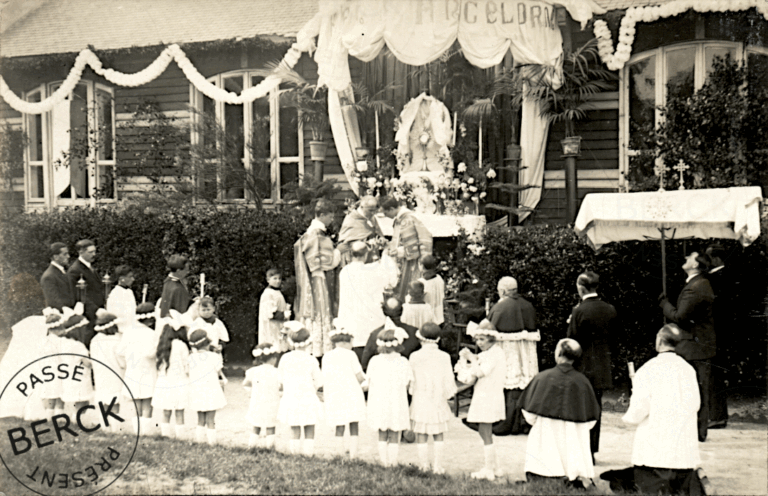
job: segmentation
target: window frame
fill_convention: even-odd
[[[269,155],[270,171],[270,197],[262,200],[262,204],[278,204],[284,201],[280,194],[282,185],[280,175],[281,165],[288,163],[297,163],[299,177],[304,175],[304,147],[303,128],[301,120],[297,118],[298,156],[280,156],[280,91],[279,87],[270,91],[266,96],[268,100],[270,116],[269,129],[270,134],[269,141],[270,151]],[[245,170],[249,173],[253,171],[249,142],[252,134],[253,116],[253,101],[243,105],[243,141],[244,145],[243,158]],[[241,78],[243,92],[253,86],[254,69],[241,69],[221,73],[208,77],[207,81],[220,88],[224,88],[224,80],[236,76]],[[190,85],[190,99],[195,110],[191,128],[191,142],[194,146],[200,143],[200,136],[196,124],[203,109],[204,95],[194,85]],[[244,188],[244,198],[232,199],[226,198],[221,171],[217,171],[217,201],[223,203],[249,203],[254,201],[253,195],[249,188]],[[213,100],[216,122],[226,133],[225,111],[226,103]],[[221,142],[217,141],[217,149],[221,149]]]
[[[662,46],[633,55],[620,71],[619,92],[619,189],[625,192],[628,185],[626,177],[629,171],[630,158],[639,155],[643,151],[630,149],[630,108],[629,73],[631,65],[656,55],[655,66],[656,83],[655,88],[655,101],[654,124],[657,128],[663,120],[659,108],[666,101],[667,93],[667,55],[672,52],[692,47],[696,49],[694,56],[694,91],[698,91],[706,81],[706,48],[734,48],[738,59],[742,64],[746,63],[748,53],[755,52],[768,54],[768,48],[736,42],[721,40],[696,40]]]
[[[86,110],[89,129],[95,130],[88,138],[87,173],[89,177],[89,198],[59,198],[53,196],[53,122],[48,111],[41,114],[42,160],[31,161],[31,142],[26,143],[24,157],[24,181],[25,207],[45,207],[49,208],[103,204],[116,202],[118,198],[116,175],[116,135],[115,92],[114,88],[90,80],[82,79],[77,83],[86,87]],[[96,97],[100,90],[111,96],[111,116],[112,138],[109,144],[112,149],[112,159],[99,160],[97,144],[100,140],[100,131],[97,117],[99,108]],[[113,171],[112,184],[114,198],[101,198],[97,199],[94,195],[101,184],[98,177],[98,171],[103,167],[111,167]],[[64,80],[60,80],[42,84],[22,94],[22,98],[27,101],[34,95],[40,93],[40,101],[52,95]],[[32,167],[43,167],[43,197],[32,197]],[[25,116],[22,120],[22,129],[28,135],[32,120],[36,115]]]

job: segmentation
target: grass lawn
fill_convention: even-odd
[[[476,481],[466,477],[456,478],[425,473],[411,466],[387,468],[365,462],[331,458],[292,456],[269,450],[252,450],[149,437],[141,440],[131,463],[118,480],[101,494],[186,494],[249,493],[272,494],[489,494],[585,494],[552,481],[523,484],[509,484],[505,482]],[[26,454],[25,465],[47,465],[61,471],[71,471],[82,465],[81,459],[99,459],[109,446],[128,443],[130,435],[94,434],[75,442],[65,439],[57,451],[32,450]],[[0,477],[0,486],[8,495],[35,494],[22,486],[3,468]],[[19,422],[0,418],[0,427],[5,431]],[[55,490],[46,487],[40,492],[54,494]],[[91,486],[87,492],[66,494],[87,494],[99,486]]]

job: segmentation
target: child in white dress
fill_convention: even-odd
[[[266,276],[268,286],[263,292],[260,298],[258,318],[258,343],[273,343],[277,345],[281,352],[288,351],[288,345],[285,335],[281,332],[284,322],[290,318],[290,310],[280,290],[282,279],[281,273],[278,269],[272,268],[267,271]]]
[[[271,343],[260,343],[252,352],[254,366],[246,371],[243,387],[251,390],[250,404],[246,419],[253,427],[248,444],[249,448],[257,447],[270,449],[274,447],[277,421],[277,416],[280,400],[280,385],[276,366],[280,351],[278,345]]]
[[[436,323],[427,323],[415,334],[421,343],[421,348],[411,354],[409,360],[415,378],[410,389],[412,396],[410,408],[411,428],[416,435],[417,449],[422,470],[429,470],[428,453],[428,437],[432,434],[434,441],[434,462],[431,470],[440,475],[445,472],[441,465],[444,435],[448,428],[448,422],[453,415],[446,401],[456,394],[457,389],[449,355],[437,348],[441,329]]]
[[[119,332],[124,332],[132,327],[135,322],[137,305],[135,296],[131,288],[135,279],[132,269],[126,265],[120,265],[115,270],[114,276],[117,282],[116,286],[112,289],[106,302],[105,309],[112,314],[116,315],[118,320],[117,324]]]
[[[81,315],[77,314],[71,315],[68,319],[66,311],[64,315],[66,320],[61,324],[60,336],[64,338],[61,342],[61,352],[65,354],[61,358],[62,363],[67,364],[72,375],[78,366],[82,368],[83,377],[89,379],[80,381],[66,380],[62,382],[61,399],[65,404],[72,404],[71,414],[73,414],[92,400],[94,394],[92,381],[90,380],[92,372],[92,363],[89,358],[90,354],[86,345],[92,332],[88,327],[89,321]]]
[[[356,458],[358,446],[359,423],[365,418],[365,400],[361,385],[365,379],[357,354],[352,349],[352,334],[338,327],[330,332],[330,339],[335,348],[322,357],[323,389],[326,418],[326,424],[336,426],[335,436],[341,438],[343,443],[345,427],[349,424],[349,435],[348,450],[351,458]]]
[[[420,261],[422,272],[422,277],[418,280],[424,284],[425,302],[431,306],[435,318],[434,322],[439,325],[443,325],[444,319],[445,283],[442,277],[437,273],[438,263],[437,259],[432,255],[425,255]]]
[[[402,323],[410,325],[419,329],[425,324],[435,320],[433,310],[431,306],[425,302],[424,285],[421,281],[414,281],[409,284],[408,293],[409,299],[407,303],[403,304],[403,310],[401,318]]]
[[[209,445],[216,444],[216,438],[215,417],[216,411],[226,406],[227,402],[217,376],[223,367],[222,355],[210,350],[210,341],[205,330],[197,329],[189,335],[189,342],[191,353],[189,359],[189,402],[191,409],[197,411],[198,417],[198,424],[196,432],[196,442],[203,442],[206,438]]]
[[[187,338],[187,329],[183,324],[181,315],[175,309],[169,309],[170,316],[161,320],[162,329],[155,356],[158,373],[155,389],[155,393],[152,399],[152,408],[163,409],[163,417],[160,425],[162,437],[173,437],[170,422],[171,415],[175,412],[175,425],[173,432],[176,438],[182,438],[183,434],[185,421],[184,412],[189,402],[189,357],[190,353]]]
[[[312,342],[309,332],[300,322],[292,321],[285,323],[288,330],[288,344],[293,349],[281,357],[278,367],[278,377],[283,389],[283,395],[280,401],[278,413],[278,421],[291,426],[292,437],[289,441],[289,449],[292,454],[298,453],[301,442],[301,432],[303,426],[304,436],[302,451],[304,455],[312,455],[314,451],[314,436],[315,426],[320,414],[321,407],[317,392],[322,385],[322,374],[316,358],[309,354],[307,348]]]
[[[138,424],[134,424],[134,430],[146,435],[153,434],[154,428],[152,417],[152,399],[157,378],[156,355],[158,336],[155,331],[156,319],[155,307],[150,303],[142,303],[137,308],[137,322],[133,327],[125,332],[122,341],[115,351],[119,362],[125,369],[123,395],[128,402],[135,401],[138,418]]]
[[[197,300],[197,316],[188,330],[189,334],[198,329],[203,329],[210,340],[210,350],[222,355],[222,363],[223,361],[223,343],[228,343],[230,339],[225,324],[215,315],[216,307],[213,298],[205,296]],[[228,382],[221,369],[218,374],[222,387]]]
[[[47,331],[46,341],[43,347],[44,352],[44,356],[57,355],[62,353],[62,338],[57,334],[62,330],[63,318],[61,312],[54,308],[47,308],[42,311],[44,312]],[[46,418],[51,418],[55,415],[63,413],[64,408],[64,404],[61,398],[61,385],[62,381],[50,381],[44,384],[41,396],[43,400],[43,407],[45,410]],[[47,359],[46,363],[56,367],[61,363],[61,357],[54,356]],[[14,373],[19,369],[18,368],[12,372]]]
[[[413,373],[407,359],[400,354],[402,342],[409,336],[404,329],[398,327],[392,328],[392,321],[388,319],[384,329],[378,333],[376,342],[379,354],[370,359],[367,371],[369,385],[367,418],[369,427],[378,430],[378,450],[382,465],[392,466],[397,464],[401,432],[410,428],[407,393],[409,386],[413,380]]]
[[[483,320],[479,325],[472,323],[468,325],[467,334],[473,337],[481,352],[477,356],[465,348],[460,351],[460,362],[456,365],[457,371],[465,365],[471,377],[476,378],[472,399],[468,413],[467,422],[478,423],[478,431],[484,445],[485,467],[479,471],[472,473],[471,477],[492,480],[502,474],[497,465],[496,454],[492,436],[492,423],[505,419],[505,410],[504,387],[506,375],[506,357],[500,346],[496,343],[499,334],[488,320]],[[462,382],[467,381],[459,377]]]
[[[117,351],[122,341],[123,334],[119,331],[119,320],[117,316],[103,309],[99,309],[96,313],[96,324],[94,328],[96,334],[90,342],[90,357],[108,366],[109,368],[98,366],[93,368],[93,376],[95,387],[95,403],[101,402],[106,406],[116,403],[112,408],[115,413],[119,413],[122,394],[124,384],[120,377],[124,375],[124,371],[117,356]],[[114,432],[119,432],[120,422],[110,422],[109,429]]]

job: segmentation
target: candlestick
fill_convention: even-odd
[[[634,363],[632,362],[628,362],[629,375],[631,379],[632,378],[633,378],[635,374],[635,370]]]
[[[457,111],[455,112],[454,112],[453,133],[452,142],[452,146],[455,146],[456,142],[457,129],[458,111]]]
[[[104,286],[105,294],[105,302],[107,298],[108,300],[111,281],[111,279],[107,271],[102,279],[102,282]]]
[[[147,298],[148,284],[144,284],[142,288],[142,303],[145,303]]]
[[[85,301],[87,284],[82,275],[81,276],[79,280],[76,284],[76,286],[79,291],[80,300],[83,302]]]
[[[202,273],[200,275],[200,295],[201,297],[205,295],[205,275],[206,274]]]

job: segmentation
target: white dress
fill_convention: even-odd
[[[580,423],[572,422],[539,416],[523,410],[522,412],[526,420],[532,427],[528,436],[524,471],[547,477],[566,477],[571,481],[580,476],[591,479],[595,476],[590,447],[590,429],[595,425],[595,421]]]
[[[415,327],[420,330],[424,323],[435,322],[435,319],[433,311],[430,305],[425,303],[403,303],[403,309],[401,318],[401,322]]]
[[[505,407],[504,387],[507,369],[505,355],[499,344],[494,344],[491,348],[479,354],[479,362],[473,366],[473,374],[477,377],[470,406],[467,417],[467,422],[480,423],[493,423],[506,418]]]
[[[125,288],[121,286],[117,285],[110,293],[105,305],[105,309],[117,317],[117,324],[120,332],[125,332],[136,324],[135,320],[137,303],[133,291],[129,288]]]
[[[188,335],[191,335],[196,329],[203,329],[206,333],[211,342],[211,346],[217,346],[220,341],[229,342],[229,336],[226,327],[221,320],[216,319],[214,323],[209,323],[200,317],[197,317],[189,328]]]
[[[48,340],[45,317],[36,315],[25,318],[12,326],[12,338],[0,364],[0,388],[5,388],[13,378],[14,384],[18,384],[17,380],[22,380],[23,374],[13,377],[29,364],[42,357],[60,352],[51,348],[51,343],[58,345],[58,337],[51,335],[52,339]],[[5,394],[0,404],[0,417],[22,417],[27,418],[25,411],[34,406],[35,410],[42,410],[42,398],[56,398],[60,396],[60,381],[54,380],[32,388],[32,393],[27,395],[26,408],[24,402],[18,401],[7,401]],[[44,366],[50,366],[54,371],[59,362],[57,356],[44,361]],[[53,396],[45,396],[50,391]],[[25,372],[29,372],[33,369],[26,369]],[[48,387],[55,384],[54,388]],[[28,375],[25,381],[29,381]]]
[[[414,379],[410,389],[412,396],[410,408],[411,428],[414,432],[433,435],[447,431],[449,421],[453,415],[447,401],[456,394],[457,389],[451,365],[450,355],[439,350],[437,344],[429,343],[422,343],[422,348],[410,354],[409,362],[413,371]]]
[[[277,344],[282,353],[288,350],[288,343],[284,336],[281,332],[283,320],[272,320],[277,313],[283,313],[287,308],[284,297],[280,291],[268,286],[264,291],[260,298],[258,318],[258,344],[268,343]]]
[[[428,280],[423,278],[418,280],[424,284],[425,303],[431,305],[435,318],[435,323],[439,325],[444,322],[444,311],[445,283],[441,276],[437,275],[433,278]]]
[[[69,374],[69,378],[62,381],[61,390],[61,398],[64,403],[73,403],[89,401],[93,400],[94,392],[92,378],[92,363],[89,357],[89,352],[83,343],[77,340],[68,338],[63,338],[61,342],[61,352],[66,354],[61,357],[61,362],[67,365]],[[77,380],[73,379],[75,376]]]
[[[320,415],[321,407],[317,392],[322,383],[322,374],[316,358],[303,350],[294,350],[282,356],[278,366],[278,378],[283,387],[283,395],[280,402],[278,413],[278,421],[291,426],[303,426],[316,424]]]
[[[65,338],[60,337],[53,334],[48,334],[45,338],[43,349],[43,356],[51,356],[46,360],[46,365],[50,364],[51,368],[57,368],[62,361],[62,356],[52,356],[62,353]],[[57,399],[61,398],[62,386],[62,381],[54,380],[44,384],[42,395],[42,399]],[[42,329],[46,329],[44,323]]]
[[[191,409],[200,412],[216,411],[226,406],[227,402],[218,379],[218,372],[224,367],[221,354],[209,351],[194,350],[189,356],[189,405]]]
[[[117,352],[122,341],[123,333],[119,331],[111,336],[97,331],[90,344],[90,357],[102,363],[96,364],[93,369],[95,388],[95,402],[101,401],[108,406],[113,398],[117,398],[116,403],[120,403],[124,384],[121,379],[125,374],[125,369],[118,359]]]
[[[365,401],[362,389],[356,376],[363,373],[358,357],[354,351],[343,348],[335,348],[322,357],[322,367],[324,390],[323,394],[324,398],[326,418],[326,424],[334,426],[346,425],[352,422],[359,422],[365,419]]]
[[[156,356],[158,333],[143,324],[137,323],[124,333],[122,341],[118,347],[116,353],[119,363],[125,367],[124,381],[127,388],[123,387],[123,395],[129,399],[147,399],[152,398],[157,377]]]
[[[162,364],[159,369],[155,389],[155,393],[152,399],[152,407],[165,410],[184,410],[189,405],[189,349],[184,342],[175,338],[171,343],[168,367]]]
[[[386,353],[376,355],[370,360],[367,371],[369,386],[367,419],[368,425],[371,429],[401,431],[410,429],[410,421],[407,394],[408,387],[413,379],[413,374],[408,360],[398,353]]]
[[[276,427],[277,423],[277,415],[280,402],[279,380],[277,368],[269,364],[264,364],[248,369],[245,374],[245,379],[251,382],[251,394],[249,408],[246,417],[247,422],[255,427],[264,428]]]

